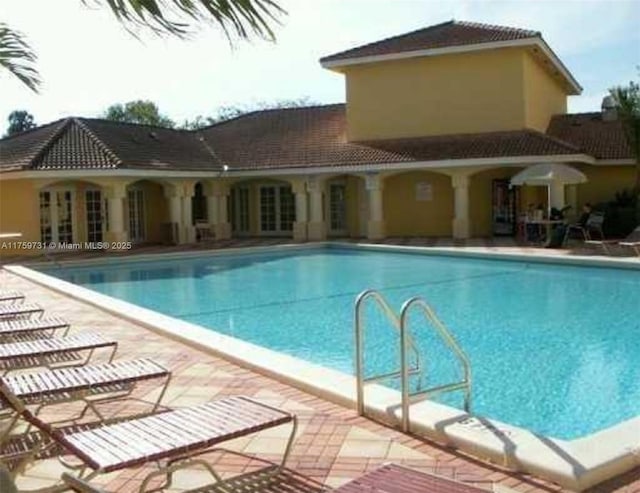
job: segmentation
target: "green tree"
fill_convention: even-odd
[[[635,161],[636,172],[634,189],[636,206],[636,221],[640,225],[640,84],[631,80],[628,86],[620,86],[610,89],[610,93],[616,102],[618,114],[624,125],[626,136],[632,151]]]
[[[146,100],[138,100],[128,102],[124,104],[116,104],[112,105],[106,110],[102,116],[105,119],[114,121],[141,124],[145,124],[169,128],[173,128],[176,124],[169,118],[161,114],[156,104],[151,101]]]
[[[135,35],[134,29],[143,28],[161,35],[167,34],[183,38],[189,35],[198,23],[211,23],[221,28],[231,42],[233,38],[248,39],[254,35],[270,40],[276,39],[270,24],[277,21],[278,16],[286,12],[272,0],[81,0],[84,5],[91,4],[109,8],[119,22]],[[5,69],[18,78],[28,87],[36,92],[40,82],[39,75],[35,66],[36,56],[22,34],[9,28],[6,24],[0,22],[0,67]]]
[[[9,113],[8,120],[9,124],[6,135],[13,135],[36,127],[33,115],[28,112],[24,110],[16,110]]]
[[[227,105],[219,107],[213,116],[208,116],[198,115],[192,120],[185,120],[180,128],[191,130],[196,130],[221,122],[229,120],[250,112],[261,110],[303,107],[318,104],[307,96],[296,99],[284,99],[272,101],[260,101],[254,104],[236,105]]]

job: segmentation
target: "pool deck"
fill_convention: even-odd
[[[30,301],[39,303],[50,313],[62,315],[72,323],[73,332],[100,331],[120,341],[117,358],[151,357],[164,365],[174,373],[171,386],[164,400],[164,404],[177,407],[202,403],[216,397],[239,394],[253,396],[296,413],[300,420],[300,427],[286,473],[279,482],[268,488],[258,487],[255,492],[292,492],[308,493],[324,491],[324,487],[335,487],[385,462],[393,462],[475,483],[487,487],[490,483],[518,491],[569,491],[531,476],[512,472],[482,462],[451,449],[422,438],[408,435],[358,416],[353,410],[344,408],[224,360],[162,336],[141,326],[4,271],[0,271],[0,285],[3,289],[24,291]],[[226,448],[245,454],[256,454],[260,460],[278,460],[273,450],[282,450],[286,431],[276,429],[224,444]],[[20,487],[31,489],[49,484],[59,476],[62,469],[54,458],[38,462],[20,481]],[[134,491],[140,484],[146,469],[139,468],[107,475],[94,481],[112,492]],[[640,492],[640,467],[588,490],[592,492]],[[254,470],[262,464],[247,457],[229,454],[219,456],[211,454],[209,459],[228,475]],[[484,251],[506,251],[519,254],[541,253],[541,249],[505,244],[469,242],[468,249]],[[176,475],[176,482],[170,491],[177,493],[196,486],[206,479],[202,471],[193,470]],[[104,405],[110,415],[126,415],[141,408],[140,401],[126,404]],[[384,243],[436,246],[440,247],[457,246],[446,242],[395,240]],[[218,245],[235,247],[280,244],[280,240],[266,241],[249,240]],[[151,400],[157,391],[143,385],[136,396],[144,400]],[[156,247],[132,252],[149,254],[178,250]],[[552,256],[571,254],[573,250],[542,250]],[[77,252],[69,256],[77,258]]]

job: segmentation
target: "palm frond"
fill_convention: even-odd
[[[9,28],[6,24],[0,22],[0,67],[4,68],[15,76],[34,92],[38,92],[38,87],[40,83],[40,78],[37,70],[34,65],[37,58],[22,34]]]
[[[189,35],[193,26],[200,21],[211,22],[221,27],[229,40],[236,36],[242,39],[248,39],[252,34],[270,40],[276,39],[270,24],[278,22],[278,16],[287,13],[272,0],[81,0],[86,4],[108,5],[118,20],[128,27],[146,27],[159,34],[166,33],[179,37],[185,37]]]

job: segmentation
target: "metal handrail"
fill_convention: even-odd
[[[420,388],[424,378],[422,361],[420,353],[415,343],[411,337],[406,338],[403,347],[409,347],[414,353],[416,360],[416,366],[411,368],[406,365],[406,353],[405,356],[405,366],[398,371],[365,378],[364,373],[363,348],[362,319],[361,308],[364,302],[370,298],[374,300],[397,330],[401,331],[401,321],[391,307],[380,293],[373,289],[369,289],[360,293],[356,299],[354,323],[355,327],[355,352],[357,391],[357,410],[360,415],[364,415],[364,385],[368,382],[378,381],[390,378],[402,377],[404,368],[408,374],[419,374],[419,388]]]
[[[409,410],[412,397],[422,397],[455,390],[464,390],[464,408],[466,412],[470,412],[472,379],[470,361],[451,333],[438,318],[433,310],[422,298],[415,297],[406,301],[401,308],[400,317],[401,386],[402,402],[402,432],[409,432],[410,427]],[[411,393],[409,389],[409,370],[407,362],[407,348],[410,344],[411,337],[408,333],[407,323],[409,310],[414,306],[420,307],[428,322],[435,328],[446,344],[453,352],[463,367],[463,377],[462,381],[445,384]]]

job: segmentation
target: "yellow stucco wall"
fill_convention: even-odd
[[[386,236],[452,236],[452,221],[454,213],[453,204],[453,190],[449,176],[437,173],[422,171],[415,171],[390,176],[384,180],[383,202]],[[421,182],[431,184],[432,196],[432,201],[418,201],[416,194],[416,185]]]
[[[17,241],[40,241],[39,212],[39,202],[38,193],[31,180],[12,180],[10,181],[0,181],[0,233],[22,233],[22,237]],[[4,247],[0,249],[0,257],[15,255],[26,255],[39,253],[35,251],[11,248],[10,242],[16,240],[0,240],[0,248],[5,242]]]
[[[346,80],[348,136],[350,140],[360,140],[490,131],[523,128],[525,120],[525,108],[523,84],[523,52],[519,49],[501,49],[481,52],[409,59],[348,67],[344,69]]]
[[[523,57],[524,85],[525,93],[525,116],[526,126],[545,133],[548,126],[551,116],[555,114],[563,114],[567,112],[567,96],[564,89],[560,86],[558,81],[550,76],[548,72],[541,66],[541,62],[537,61],[530,53],[524,52]]]
[[[586,174],[588,181],[577,186],[577,206],[579,207],[588,202],[594,205],[604,202],[607,202],[615,199],[615,193],[627,189],[633,188],[635,181],[635,171],[634,166],[596,166],[585,165],[581,166],[577,166],[582,172]]]

